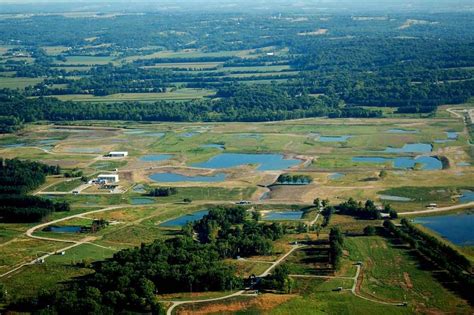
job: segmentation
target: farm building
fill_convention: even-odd
[[[102,174],[97,177],[98,182],[106,183],[106,184],[110,183],[114,183],[119,182],[119,175],[117,174]]]
[[[108,154],[109,157],[126,157],[128,156],[128,152],[126,151],[113,151]]]

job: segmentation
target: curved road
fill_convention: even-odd
[[[245,293],[245,289],[231,294],[224,296],[216,298],[205,299],[201,300],[174,301],[160,301],[166,303],[173,303],[168,309],[166,314],[171,315],[176,307],[185,304],[200,303],[216,301],[222,300],[242,295]],[[291,249],[277,260],[268,268],[261,274],[257,277],[263,277],[267,276],[270,272],[284,260],[292,253],[297,249],[305,247],[301,245],[294,245]]]
[[[14,268],[2,274],[0,274],[0,278],[4,277],[20,269],[25,266],[32,265],[36,263],[40,260],[46,259],[48,257],[58,252],[65,251],[77,246],[88,243],[96,239],[93,237],[87,237],[78,241],[72,240],[59,239],[46,237],[36,236],[32,234],[37,230],[43,228],[49,225],[53,224],[67,220],[80,217],[87,214],[91,214],[113,210],[125,207],[126,206],[111,206],[106,208],[77,214],[44,223],[35,226],[27,230],[25,234],[29,237],[35,239],[47,241],[61,242],[66,243],[70,243],[70,245],[52,252],[48,253],[29,262],[21,264]]]

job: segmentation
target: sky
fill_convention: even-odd
[[[474,0],[140,0],[136,1],[130,0],[0,0],[0,13],[9,13],[34,11],[62,11],[67,10],[84,11],[93,9],[111,11],[116,10],[125,11],[129,10],[134,11],[141,9],[186,9],[184,8],[230,10],[240,8],[266,10],[294,9],[305,10],[328,10],[332,11],[343,10],[351,10],[406,11],[415,10],[424,11],[463,10],[474,12]]]

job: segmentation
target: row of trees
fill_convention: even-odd
[[[340,268],[343,251],[344,240],[344,236],[338,226],[331,228],[329,236],[330,252],[329,250],[330,256],[330,261],[333,266],[334,269],[337,270]]]
[[[472,264],[468,259],[451,247],[434,237],[420,230],[405,219],[401,219],[402,227],[397,227],[390,221],[385,221],[384,226],[389,232],[401,240],[407,243],[414,249],[424,258],[429,260],[436,265],[444,269],[449,273],[450,277],[456,281],[460,293],[468,298],[472,302],[474,297],[470,294],[471,290],[474,285],[474,278],[472,274]]]
[[[295,174],[296,175],[290,174],[282,174],[278,177],[277,182],[279,184],[308,184],[312,182],[313,180],[311,176],[307,175]]]

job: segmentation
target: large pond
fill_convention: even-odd
[[[431,144],[421,143],[415,143],[413,144],[406,144],[401,148],[387,147],[384,152],[387,153],[428,153],[432,151],[432,146]]]
[[[172,158],[174,156],[171,154],[154,154],[150,155],[145,155],[140,158],[141,161],[148,162],[158,162],[168,160]]]
[[[288,221],[299,220],[302,218],[303,212],[301,211],[270,211],[264,215],[262,219],[264,220],[271,221]]]
[[[220,169],[227,168],[231,168],[244,165],[254,164],[259,165],[257,169],[263,171],[276,170],[283,170],[298,164],[302,161],[294,159],[284,159],[283,155],[279,154],[251,154],[229,153],[224,153],[213,157],[205,162],[193,164],[194,167]]]
[[[221,182],[225,180],[227,175],[223,173],[218,173],[214,175],[210,176],[187,176],[179,174],[171,173],[156,173],[149,176],[153,181],[162,182]]]
[[[461,214],[415,218],[415,222],[420,224],[436,232],[453,243],[462,246],[474,246],[474,213],[461,213]]]
[[[181,227],[188,223],[189,222],[193,222],[197,221],[201,219],[206,215],[207,215],[209,211],[207,210],[203,210],[196,212],[179,217],[162,223],[158,226],[165,227]]]
[[[441,161],[436,158],[427,156],[421,156],[416,158],[408,157],[389,158],[383,157],[353,157],[352,160],[354,162],[371,163],[380,164],[389,163],[393,163],[394,168],[406,169],[410,169],[414,167],[417,163],[421,164],[421,170],[438,170],[442,169],[442,165]]]

